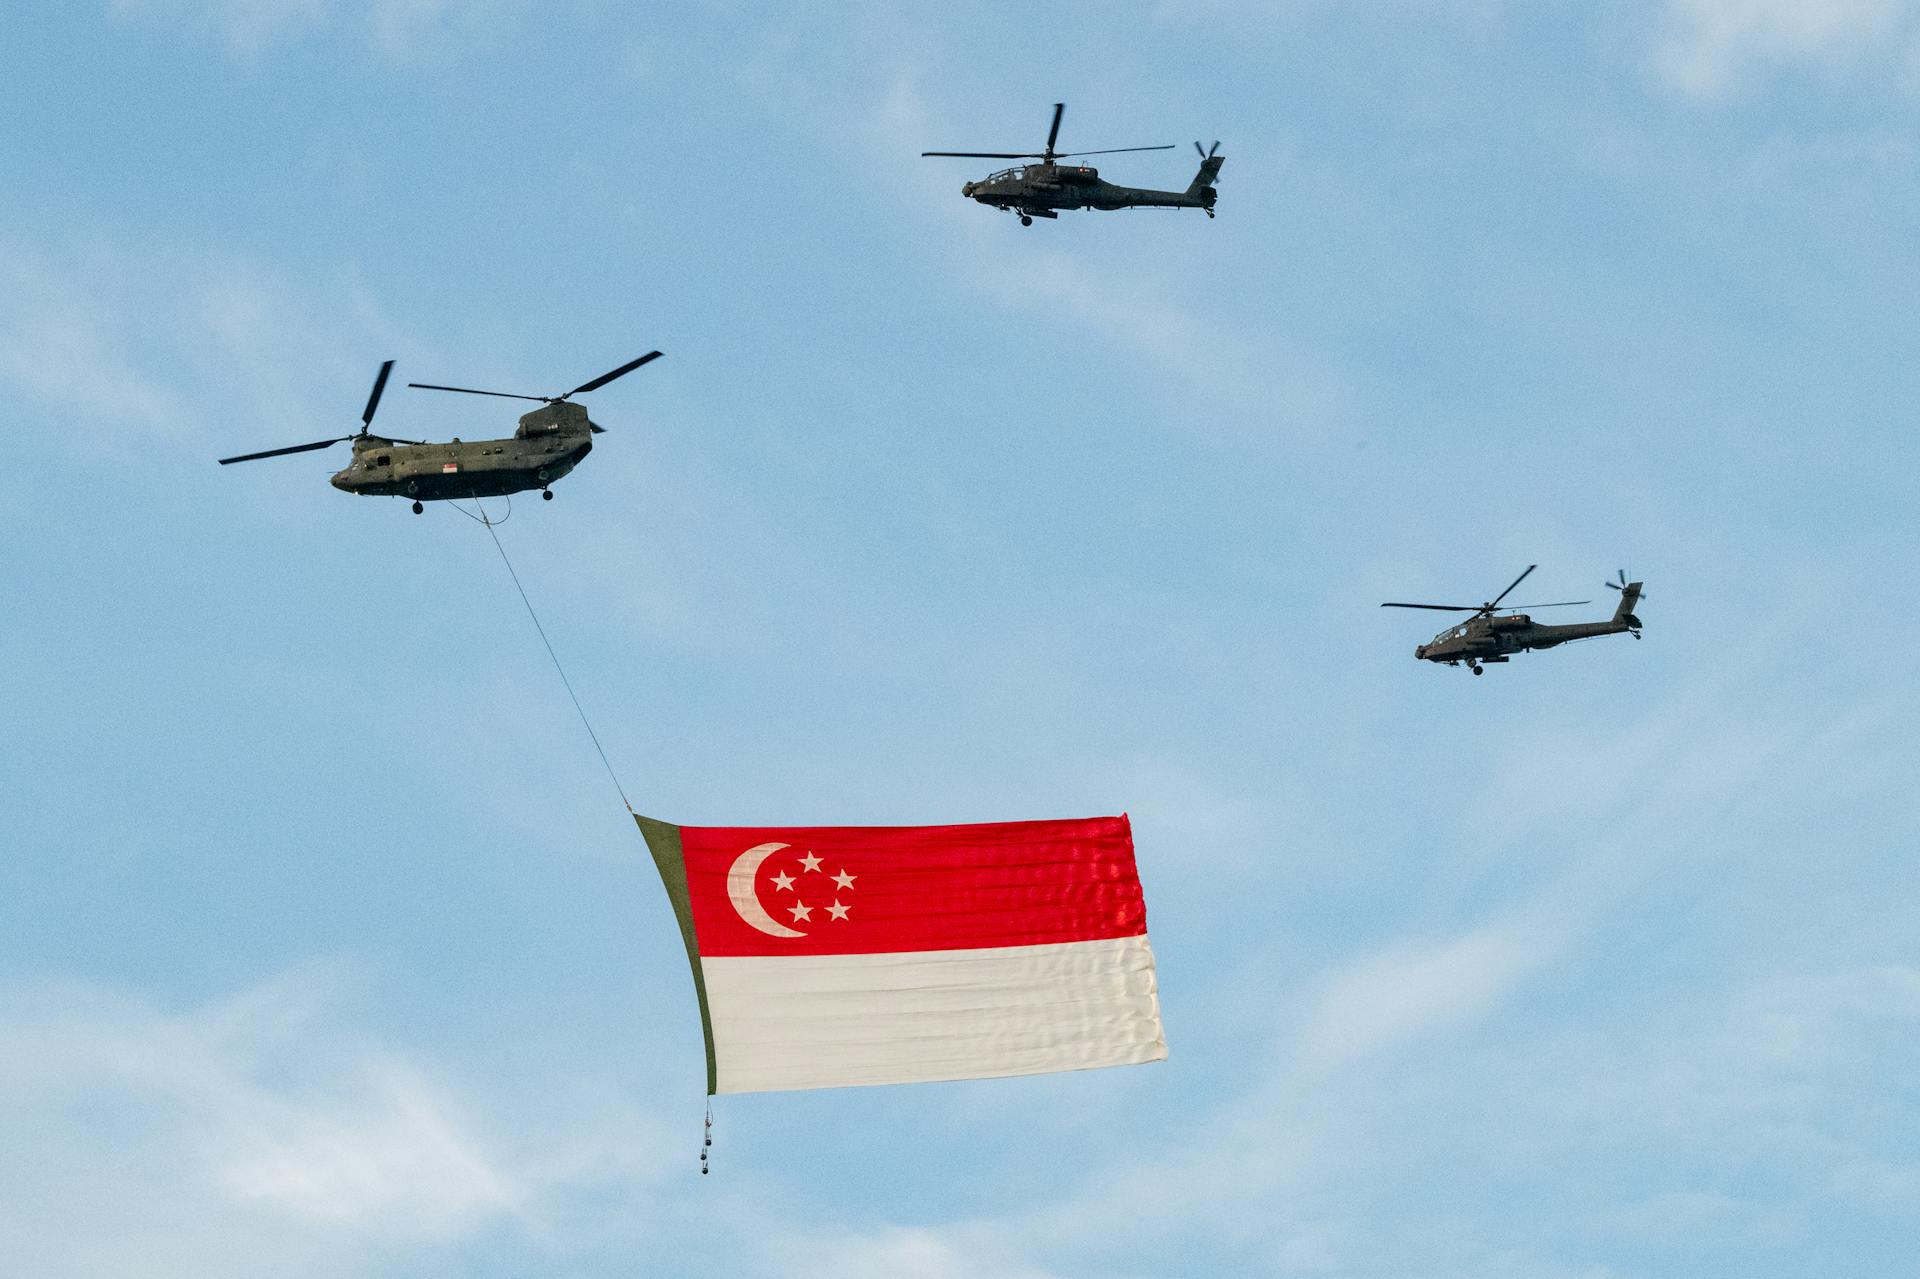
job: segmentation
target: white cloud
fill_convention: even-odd
[[[369,44],[387,57],[438,56],[446,51],[449,37],[470,36],[524,6],[521,0],[111,0],[112,11],[121,18],[178,24],[218,39],[237,57],[249,57],[338,28],[363,33]]]
[[[43,403],[50,410],[64,407],[85,418],[108,418],[144,429],[173,424],[187,417],[186,401],[177,390],[147,372],[138,333],[123,318],[134,286],[112,255],[88,254],[54,255],[24,243],[0,241],[0,287],[10,302],[0,313],[0,385]],[[46,422],[63,433],[72,429],[72,422]]]
[[[235,54],[249,54],[319,29],[327,21],[331,7],[331,0],[112,0],[112,9],[118,16],[160,19],[185,24],[220,37]]]
[[[1910,43],[1919,6],[1905,0],[1668,0],[1664,34],[1655,51],[1658,68],[1673,86],[1694,97],[1724,96],[1747,71],[1802,62],[1839,68],[1886,47]]]
[[[984,1230],[938,1230],[920,1227],[886,1227],[869,1234],[851,1233],[823,1238],[796,1238],[787,1240],[781,1250],[771,1256],[773,1273],[834,1279],[892,1279],[897,1276],[912,1276],[916,1279],[1052,1279],[1050,1271],[1001,1257],[1003,1246]]]
[[[0,989],[0,1217],[0,1248],[23,1273],[52,1276],[134,1273],[151,1276],[356,1274],[379,1270],[398,1251],[447,1248],[505,1224],[527,1238],[540,1236],[545,1215],[568,1212],[570,1195],[610,1181],[631,1189],[655,1182],[663,1149],[647,1121],[614,1098],[589,1098],[587,1115],[551,1115],[529,1135],[524,1121],[554,1107],[550,1096],[508,1107],[483,1107],[441,1069],[345,1030],[331,1006],[343,986],[338,972],[312,968],[255,986],[230,999],[176,1012],[100,986],[46,981]],[[517,1113],[522,1131],[482,1119],[503,1109]]]
[[[338,425],[340,435],[352,429],[382,355],[405,355],[409,346],[353,271],[318,287],[228,252],[181,252],[149,244],[109,241],[57,244],[0,236],[0,286],[11,303],[0,316],[0,389],[24,409],[24,428],[57,446],[84,443],[90,459],[141,453],[149,440],[187,436],[242,448],[258,439],[258,423],[280,423],[290,434],[271,443],[295,443]]]
[[[1421,1036],[1471,1021],[1491,1011],[1510,990],[1556,951],[1547,929],[1513,924],[1489,926],[1437,944],[1397,946],[1337,973],[1328,983],[1302,1035],[1301,1060],[1312,1069],[1332,1068],[1402,1045]]]
[[[525,1193],[487,1156],[449,1095],[409,1062],[376,1058],[362,1064],[341,1094],[287,1095],[264,1088],[230,1088],[220,1105],[225,1136],[217,1167],[219,1184],[236,1202],[261,1204],[317,1221],[371,1233],[445,1237],[489,1216],[514,1212]]]

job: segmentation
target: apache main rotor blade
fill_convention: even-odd
[[[435,389],[445,391],[491,396],[503,398],[514,398],[545,403],[550,401],[549,397],[540,397],[456,387],[428,384],[408,383],[409,387],[421,389]]]
[[[1505,606],[1497,611],[1514,611],[1552,607],[1572,606],[1591,603],[1591,600],[1582,600],[1551,603],[1540,603],[1511,606]]]
[[[654,360],[662,355],[662,351],[654,350],[610,372],[606,373],[579,386],[557,398],[564,400],[574,395],[595,390]]]
[[[1175,143],[1158,146],[1147,146],[1109,149],[1068,153],[1056,153],[1056,158],[1064,158],[1072,156],[1078,156],[1095,155],[1168,149],[1174,149]]]
[[[363,426],[369,427],[381,398],[393,365],[395,361],[389,360],[382,363],[362,417]]]
[[[923,151],[921,156],[976,158],[1012,159],[1017,158],[1045,158],[1039,153],[989,153],[934,151]]]
[[[1049,155],[1054,154],[1053,150],[1061,122],[1064,109],[1064,103],[1055,103],[1054,112],[1046,144],[1046,151]]]
[[[1538,565],[1529,565],[1529,567],[1504,590],[1484,607],[1489,610],[1498,606],[1500,602],[1508,594],[1535,569]]]
[[[252,453],[219,459],[219,464],[223,465],[278,456],[317,450],[354,438],[349,436]]]
[[[1382,603],[1381,607],[1398,607],[1444,611],[1455,611],[1476,612],[1480,611],[1478,606],[1443,606],[1426,604],[1395,602]]]

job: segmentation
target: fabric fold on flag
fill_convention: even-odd
[[[1166,1058],[1154,967],[1128,820],[1123,816],[1074,820],[915,827],[683,827],[636,816],[673,907],[692,968],[706,1046],[709,1094],[964,1079],[1142,1063]]]

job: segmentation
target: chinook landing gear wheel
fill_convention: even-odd
[[[553,499],[553,495],[550,490],[544,489],[542,491],[542,499],[549,501]]]
[[[424,507],[422,502],[417,500],[412,503],[412,512],[417,515],[424,513]]]
[[[1031,215],[1022,214],[1019,219],[1022,226],[1031,226],[1033,221]]]

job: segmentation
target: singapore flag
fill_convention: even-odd
[[[709,1093],[722,1093],[963,1079],[1134,1064],[1166,1058],[1154,967],[1128,821],[1124,817],[924,827],[700,828],[637,818],[662,875],[686,944],[706,1032]]]

